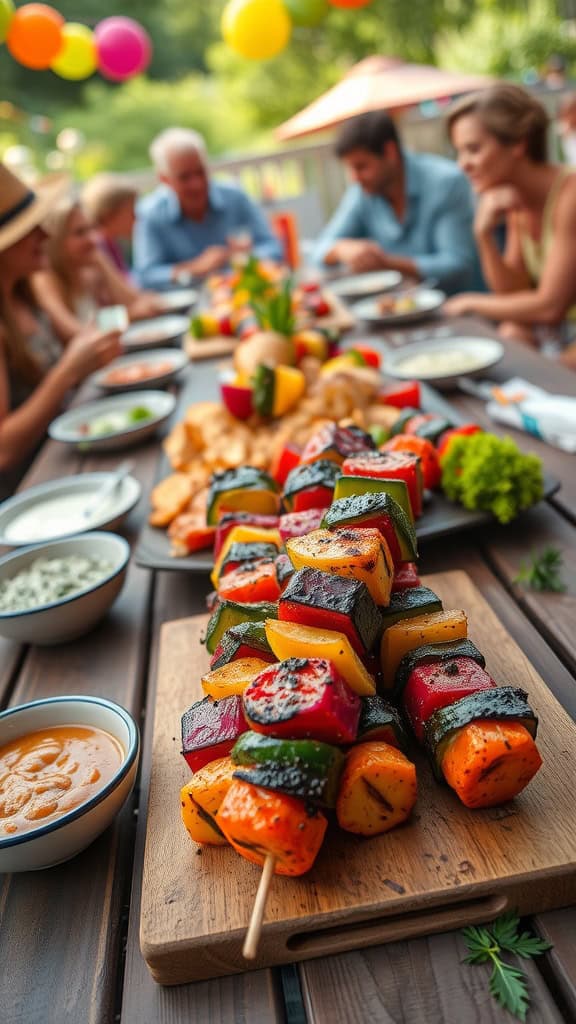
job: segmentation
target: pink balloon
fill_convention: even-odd
[[[98,56],[98,64],[101,75],[113,81],[123,81],[140,73],[146,69],[151,59],[152,47],[149,35],[141,25],[132,19],[120,16],[103,19],[96,27],[94,32]]]

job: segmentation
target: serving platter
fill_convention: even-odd
[[[200,643],[206,624],[205,615],[163,625],[159,660],[140,929],[141,951],[156,982],[172,985],[317,957],[491,920],[509,908],[524,915],[576,903],[576,832],[572,826],[576,812],[576,763],[572,755],[576,739],[576,727],[465,573],[451,572],[426,576],[423,582],[438,594],[446,606],[466,609],[471,638],[486,656],[487,668],[499,684],[524,687],[540,721],[537,742],[545,764],[519,798],[499,808],[472,811],[465,808],[448,788],[436,783],[426,759],[414,751],[420,793],[411,821],[386,835],[366,840],[344,833],[332,825],[312,871],[301,878],[273,877],[257,959],[248,965],[240,954],[259,879],[259,869],[227,848],[196,847],[180,822],[179,788],[191,777],[179,748],[180,717],[189,705],[203,696],[199,680],[208,667],[208,656]]]
[[[446,298],[445,292],[429,288],[416,288],[410,291],[409,296],[415,303],[414,307],[403,312],[388,312],[380,310],[378,298],[369,298],[354,304],[352,309],[357,318],[367,323],[379,326],[392,326],[420,320],[426,318],[440,309]],[[392,298],[399,299],[403,297],[402,293],[398,293]]]
[[[392,270],[384,270],[340,277],[330,282],[330,289],[336,295],[346,300],[351,301],[379,294],[397,287],[402,282],[402,273]]]
[[[100,390],[110,394],[114,394],[131,390],[154,389],[171,381],[188,365],[188,356],[182,349],[174,348],[156,348],[147,352],[138,351],[119,357],[105,367],[98,371],[89,378],[89,382]],[[128,371],[143,364],[151,369],[155,369],[154,373],[144,379],[126,380],[117,383],[107,380],[112,371]]]
[[[48,429],[49,436],[54,440],[74,446],[83,451],[105,451],[119,449],[137,444],[151,436],[169,419],[176,405],[176,398],[169,392],[153,390],[127,392],[110,396],[74,407],[53,420]],[[114,417],[124,414],[135,408],[146,408],[151,414],[130,424],[99,434],[89,435],[84,429],[87,424],[97,419],[103,419],[107,416]]]
[[[128,351],[132,351],[171,345],[175,345],[183,340],[189,326],[189,316],[170,314],[136,322],[130,325],[122,335],[121,340],[123,347]]]

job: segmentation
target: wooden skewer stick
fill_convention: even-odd
[[[262,923],[270,885],[274,874],[275,860],[274,856],[268,854],[265,859],[264,865],[257,892],[248,929],[243,948],[243,955],[245,959],[253,960],[256,956],[262,928]]]

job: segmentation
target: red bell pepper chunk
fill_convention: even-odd
[[[265,515],[256,513],[236,511],[230,511],[222,515],[217,526],[214,544],[214,558],[217,559],[228,533],[237,525],[250,526],[266,529],[274,529],[278,527],[278,516],[272,515]]]
[[[360,353],[364,359],[366,365],[379,370],[381,363],[381,354],[374,348],[368,344],[354,342],[353,346],[354,350]]]
[[[286,444],[277,454],[273,460],[270,469],[270,474],[276,480],[280,486],[283,486],[289,474],[293,468],[299,464],[301,456],[301,449],[297,446],[290,444]]]
[[[291,538],[303,536],[312,531],[319,528],[325,512],[325,507],[321,508],[310,508],[302,512],[297,512],[287,513],[280,516],[279,525],[279,530],[283,542]]]
[[[246,420],[254,413],[253,400],[253,390],[251,387],[238,385],[231,382],[222,382],[220,386],[221,398],[225,407],[231,415],[240,420]]]
[[[481,427],[473,423],[468,423],[446,431],[441,435],[437,444],[437,452],[439,457],[444,455],[452,438],[462,436],[469,436],[481,431]]]
[[[399,451],[412,452],[420,457],[425,488],[433,490],[439,486],[441,481],[441,470],[435,446],[428,440],[413,434],[403,433],[393,437],[381,447],[380,451]]]
[[[477,691],[493,688],[497,685],[492,678],[474,659],[464,656],[457,656],[450,660],[418,665],[411,673],[403,695],[404,708],[416,737],[422,743],[424,735],[424,727],[433,712]]]
[[[192,771],[197,771],[211,761],[228,755],[240,735],[248,729],[244,714],[241,695],[234,695],[217,701],[207,698],[192,705],[182,717],[181,725],[182,735],[182,753]]]
[[[380,403],[393,406],[397,408],[413,408],[417,409],[421,407],[420,383],[416,381],[406,381],[406,382],[389,385],[381,390],[378,394],[378,400]]]
[[[398,592],[413,587],[417,587],[421,585],[421,581],[418,573],[416,564],[411,562],[404,562],[397,566],[395,573],[392,586],[392,593]]]
[[[316,510],[319,508],[328,508],[333,500],[334,487],[315,486],[301,491],[294,495],[293,502],[293,512],[302,512],[310,510]]]
[[[402,480],[407,484],[409,498],[414,518],[419,517],[422,513],[422,472],[419,462],[419,458],[414,453],[382,451],[349,457],[342,464],[342,471],[345,476],[365,476],[384,479]]]
[[[206,517],[204,513],[192,512],[190,513],[183,513],[173,520],[168,530],[168,536],[175,554],[188,554],[212,547],[215,538],[216,527],[206,525]]]

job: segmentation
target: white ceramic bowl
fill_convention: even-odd
[[[53,866],[69,859],[91,844],[111,823],[131,793],[135,782],[139,756],[139,731],[131,715],[119,705],[101,698],[88,696],[63,696],[50,698],[11,708],[0,714],[0,747],[31,732],[57,726],[81,725],[99,728],[111,734],[120,744],[124,751],[123,762],[107,785],[89,800],[57,819],[20,835],[0,837],[0,873],[36,870]]]
[[[456,387],[459,377],[472,377],[480,374],[500,361],[504,353],[504,346],[495,339],[483,337],[464,337],[431,338],[427,340],[403,346],[385,355],[383,370],[385,374],[401,379],[417,379],[444,390]]]
[[[171,312],[178,312],[189,313],[198,301],[199,294],[196,290],[189,288],[181,288],[159,293],[158,298],[165,310]]]
[[[370,298],[354,304],[353,309],[354,314],[365,322],[377,325],[392,325],[416,321],[427,317],[440,309],[446,298],[445,293],[437,289],[423,288],[418,288],[410,291],[409,297],[413,302],[413,307],[402,312],[382,311],[379,306],[380,298]],[[399,299],[403,297],[400,291],[393,297]]]
[[[27,567],[39,557],[56,558],[76,554],[100,559],[110,564],[111,568],[100,581],[57,601],[28,610],[13,612],[0,612],[0,635],[25,643],[43,645],[53,645],[74,639],[86,633],[100,621],[122,589],[130,556],[130,547],[125,539],[115,534],[106,532],[92,532],[73,537],[30,546],[0,558],[0,582],[12,578]]]
[[[109,472],[96,472],[55,479],[25,490],[0,504],[0,544],[9,547],[20,547],[45,541],[58,539],[98,529],[114,529],[122,522],[137,503],[141,494],[141,484],[130,474],[122,479],[112,494],[101,503],[90,518],[83,519],[79,510],[73,519],[55,516],[54,510],[60,507],[64,510],[68,501],[78,508],[94,501],[101,489],[113,474]],[[34,531],[31,515],[40,520],[42,532]]]
[[[148,353],[136,352],[120,357],[90,377],[90,383],[102,390],[111,394],[123,393],[129,391],[147,389],[154,389],[174,379],[189,362],[189,357],[184,350],[176,348],[153,349]],[[120,383],[108,383],[107,378],[111,371],[129,369],[142,364],[152,368],[157,368],[157,372],[143,380],[137,380],[132,383],[128,382]]]
[[[187,316],[173,315],[166,315],[147,320],[142,320],[131,325],[122,335],[121,341],[124,348],[133,350],[159,347],[163,345],[174,345],[181,343],[189,328],[190,321]]]
[[[365,297],[379,294],[396,287],[402,281],[402,274],[397,271],[385,270],[337,278],[329,281],[327,286],[330,291],[346,300],[355,300]]]
[[[127,392],[90,402],[69,410],[52,422],[48,429],[50,437],[60,442],[77,446],[84,451],[104,451],[125,448],[140,442],[153,435],[160,426],[169,418],[175,407],[176,399],[171,393],[161,391],[145,390]],[[136,407],[144,407],[150,411],[150,417],[98,436],[88,436],[83,428],[87,423],[105,416],[126,412]]]

